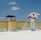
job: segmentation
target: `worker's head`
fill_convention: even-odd
[[[33,16],[35,15],[34,13]]]

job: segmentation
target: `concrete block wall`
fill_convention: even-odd
[[[10,20],[12,21],[0,21],[0,29],[4,28],[11,29],[23,28],[30,28],[30,22],[17,22],[14,20]],[[37,28],[41,28],[41,22],[36,22],[36,28],[39,27]]]

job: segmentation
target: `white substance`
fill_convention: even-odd
[[[23,31],[11,32],[0,32],[0,40],[41,40],[41,30],[34,31],[28,30],[21,30]]]

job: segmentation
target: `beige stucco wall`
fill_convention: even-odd
[[[30,23],[28,22],[16,22],[16,27],[18,28],[29,27],[30,27]]]
[[[13,29],[17,28],[21,28],[26,27],[26,28],[30,27],[30,23],[28,22],[17,22],[13,20],[14,21],[4,21],[2,22],[1,20],[0,24],[0,28],[13,28]],[[41,22],[36,22],[36,27],[41,27]]]
[[[0,28],[7,28],[8,26],[8,22],[6,21],[0,21]]]

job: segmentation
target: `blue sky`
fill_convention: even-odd
[[[27,21],[28,20],[27,15],[32,12],[37,12],[37,13],[40,13],[39,19],[38,20],[41,21],[41,0],[0,0],[0,20],[1,20],[1,17],[3,20],[6,20],[6,17],[7,15],[15,15],[16,16],[16,19],[17,21]],[[2,18],[3,17],[3,18]]]

